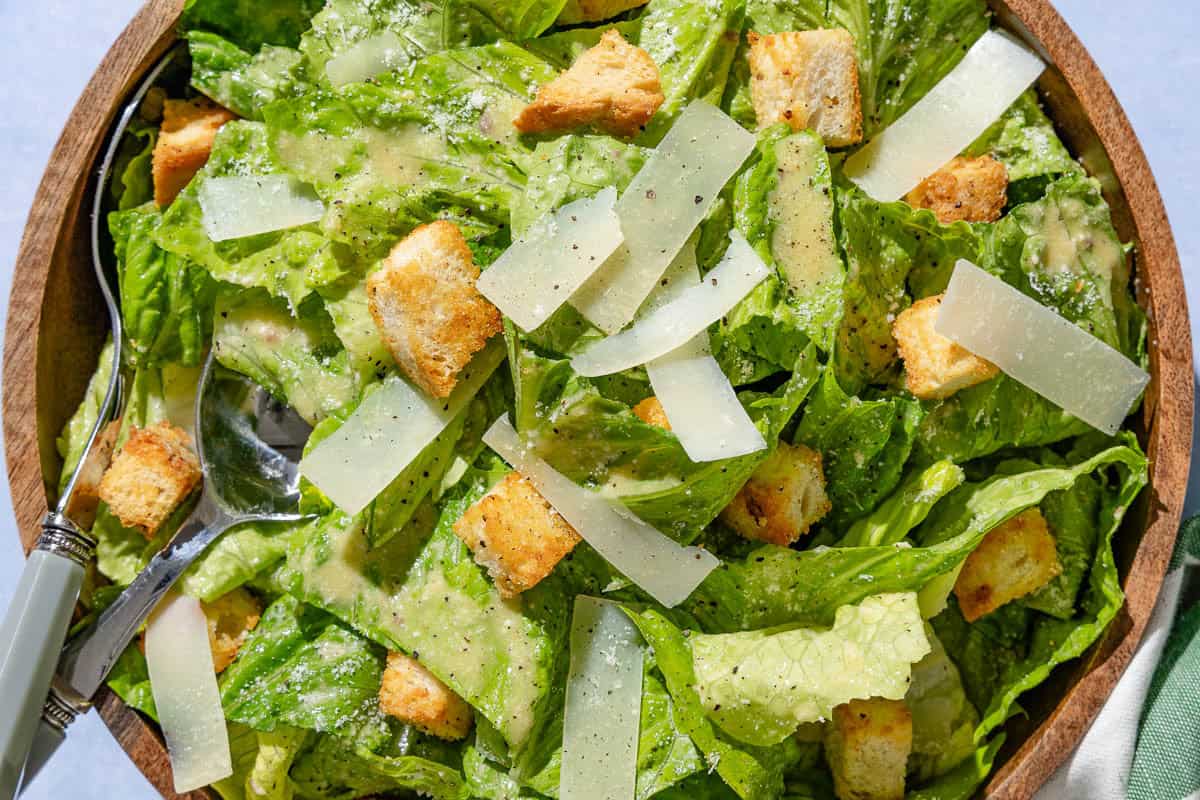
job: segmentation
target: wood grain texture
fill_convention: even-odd
[[[1097,646],[1078,662],[1061,667],[1024,705],[1030,717],[1012,722],[1002,764],[984,790],[989,798],[1029,798],[1080,740],[1130,660],[1152,610],[1177,533],[1189,469],[1193,396],[1192,348],[1180,265],[1161,199],[1143,152],[1125,115],[1090,56],[1047,0],[992,0],[1000,23],[1022,36],[1055,66],[1038,87],[1065,141],[1101,181],[1123,239],[1135,242],[1139,301],[1150,312],[1152,383],[1147,395],[1141,438],[1151,458],[1152,487],[1130,512],[1117,541],[1117,553],[1128,598],[1125,609]],[[104,337],[105,320],[91,271],[87,214],[80,211],[96,155],[121,99],[171,42],[182,0],[150,0],[110,50],[69,118],[35,198],[17,260],[8,317],[3,366],[3,422],[9,479],[21,537],[27,550],[35,539],[60,466],[54,439],[78,403]],[[123,748],[165,798],[175,798],[165,749],[157,730],[106,690],[97,700],[97,709]],[[187,800],[214,797],[209,792],[192,792]]]

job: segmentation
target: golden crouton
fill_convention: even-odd
[[[631,9],[645,5],[649,0],[568,0],[557,19],[557,23],[561,25],[571,25],[588,22],[596,22],[606,20]]]
[[[943,225],[958,221],[979,222],[993,222],[999,219],[1007,201],[1008,174],[1005,165],[988,155],[976,158],[957,157],[926,179],[906,196],[905,200],[914,207],[932,210]]]
[[[792,544],[832,508],[826,493],[821,454],[807,447],[780,442],[776,451],[761,464],[721,514],[721,519],[744,538],[785,546]]]
[[[671,431],[671,424],[660,401],[656,397],[652,396],[636,404],[632,410],[639,419],[648,424],[657,426],[666,430]]]
[[[1037,507],[1026,511],[989,532],[965,561],[954,586],[954,592],[965,620],[972,622],[1011,601],[1027,595],[1047,584],[1061,573],[1062,569],[1057,556],[1056,542],[1049,530],[1045,519]]]
[[[487,569],[503,597],[511,598],[533,587],[549,574],[558,562],[572,550],[580,540],[578,533],[567,523],[526,479],[514,472],[510,473],[487,494],[469,508],[453,526],[454,532],[472,550],[476,562]]]
[[[582,54],[569,69],[539,89],[535,101],[523,109],[513,122],[521,133],[561,132],[592,125],[615,136],[631,137],[644,127],[664,101],[658,67],[645,51],[627,43],[614,28],[604,33],[599,43]]]
[[[116,456],[100,482],[99,496],[124,526],[139,529],[149,540],[178,506],[200,483],[202,476],[199,460],[192,450],[191,437],[183,430],[164,421],[143,429],[134,429],[125,445]]]
[[[120,427],[120,421],[113,421],[104,426],[98,434],[79,471],[76,484],[66,511],[66,516],[83,529],[90,529],[94,523],[100,499],[99,494],[99,487],[104,474],[111,462],[113,452]]]
[[[907,389],[916,397],[925,400],[944,399],[961,390],[994,378],[1000,372],[996,366],[972,353],[935,330],[935,322],[943,295],[936,295],[918,301],[899,315],[894,322],[892,332],[905,365]]]
[[[243,588],[238,588],[209,603],[201,604],[208,622],[209,636],[215,671],[220,674],[233,662],[249,634],[260,622],[262,607],[256,597]]]
[[[237,118],[232,112],[204,98],[197,98],[191,101],[165,99],[163,107],[163,121],[152,155],[152,169],[155,201],[160,207],[170,204],[208,160],[217,132],[225,123]]]
[[[480,273],[466,241],[456,224],[442,220],[418,228],[394,247],[380,269],[370,275],[367,285],[369,311],[396,362],[410,379],[434,397],[448,397],[457,382],[457,375],[492,336],[503,330],[500,312],[478,292],[475,285]]]
[[[876,698],[865,700],[854,700],[836,707],[825,735],[825,752],[834,780],[835,792],[839,800],[900,800],[904,797],[907,760],[912,749],[912,715],[903,701]]]
[[[752,32],[748,35],[752,101],[760,129],[785,121],[795,130],[811,129],[821,136],[827,146],[842,147],[857,143],[863,139],[863,119],[855,41],[850,33],[841,29],[821,29],[799,32],[793,31],[761,36]]]
[[[432,735],[447,740],[462,740],[469,732],[473,717],[471,707],[440,680],[416,660],[398,652],[389,652],[379,694],[381,711]]]

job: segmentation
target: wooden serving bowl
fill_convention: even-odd
[[[1164,206],[1144,154],[1121,107],[1091,57],[1048,0],[992,0],[998,20],[1055,65],[1039,82],[1042,98],[1068,146],[1101,181],[1121,239],[1137,242],[1136,267],[1139,303],[1149,311],[1152,383],[1147,393],[1140,435],[1151,459],[1151,487],[1128,514],[1115,545],[1127,598],[1123,612],[1084,658],[1058,668],[1047,683],[1022,701],[1030,716],[1012,721],[1001,764],[984,789],[989,798],[1029,798],[1078,743],[1128,664],[1154,606],[1179,526],[1189,468],[1193,404],[1192,349],[1182,274]],[[110,50],[80,98],[54,150],[34,202],[17,259],[8,316],[3,365],[3,427],[11,492],[23,545],[31,548],[61,467],[54,440],[80,400],[102,344],[107,323],[92,272],[87,213],[81,206],[104,135],[127,92],[174,41],[181,0],[149,0]],[[120,744],[164,797],[174,798],[167,755],[158,730],[105,689],[97,699],[97,709]],[[212,793],[199,790],[187,798],[212,798]]]

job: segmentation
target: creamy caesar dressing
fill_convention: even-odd
[[[772,254],[794,292],[802,296],[812,295],[840,285],[843,268],[842,261],[837,252],[833,229],[833,203],[827,156],[819,139],[809,134],[786,137],[776,145],[777,183],[768,198],[769,219],[774,223],[771,240]]]
[[[1124,251],[1120,244],[1105,232],[1097,229],[1088,218],[1088,207],[1080,197],[1064,196],[1057,201],[1040,204],[1044,211],[1040,217],[1041,234],[1045,242],[1040,255],[1040,263],[1049,275],[1090,273],[1103,280],[1106,285],[1112,281],[1114,276],[1122,273],[1121,265],[1125,257]],[[1101,300],[1111,309],[1113,301],[1110,293],[1101,293]]]

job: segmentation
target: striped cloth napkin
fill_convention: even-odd
[[[1039,800],[1067,800],[1101,798],[1127,798],[1131,800],[1200,800],[1200,516],[1184,523],[1162,592],[1143,640],[1128,669],[1075,753],[1063,764],[1037,796]]]

